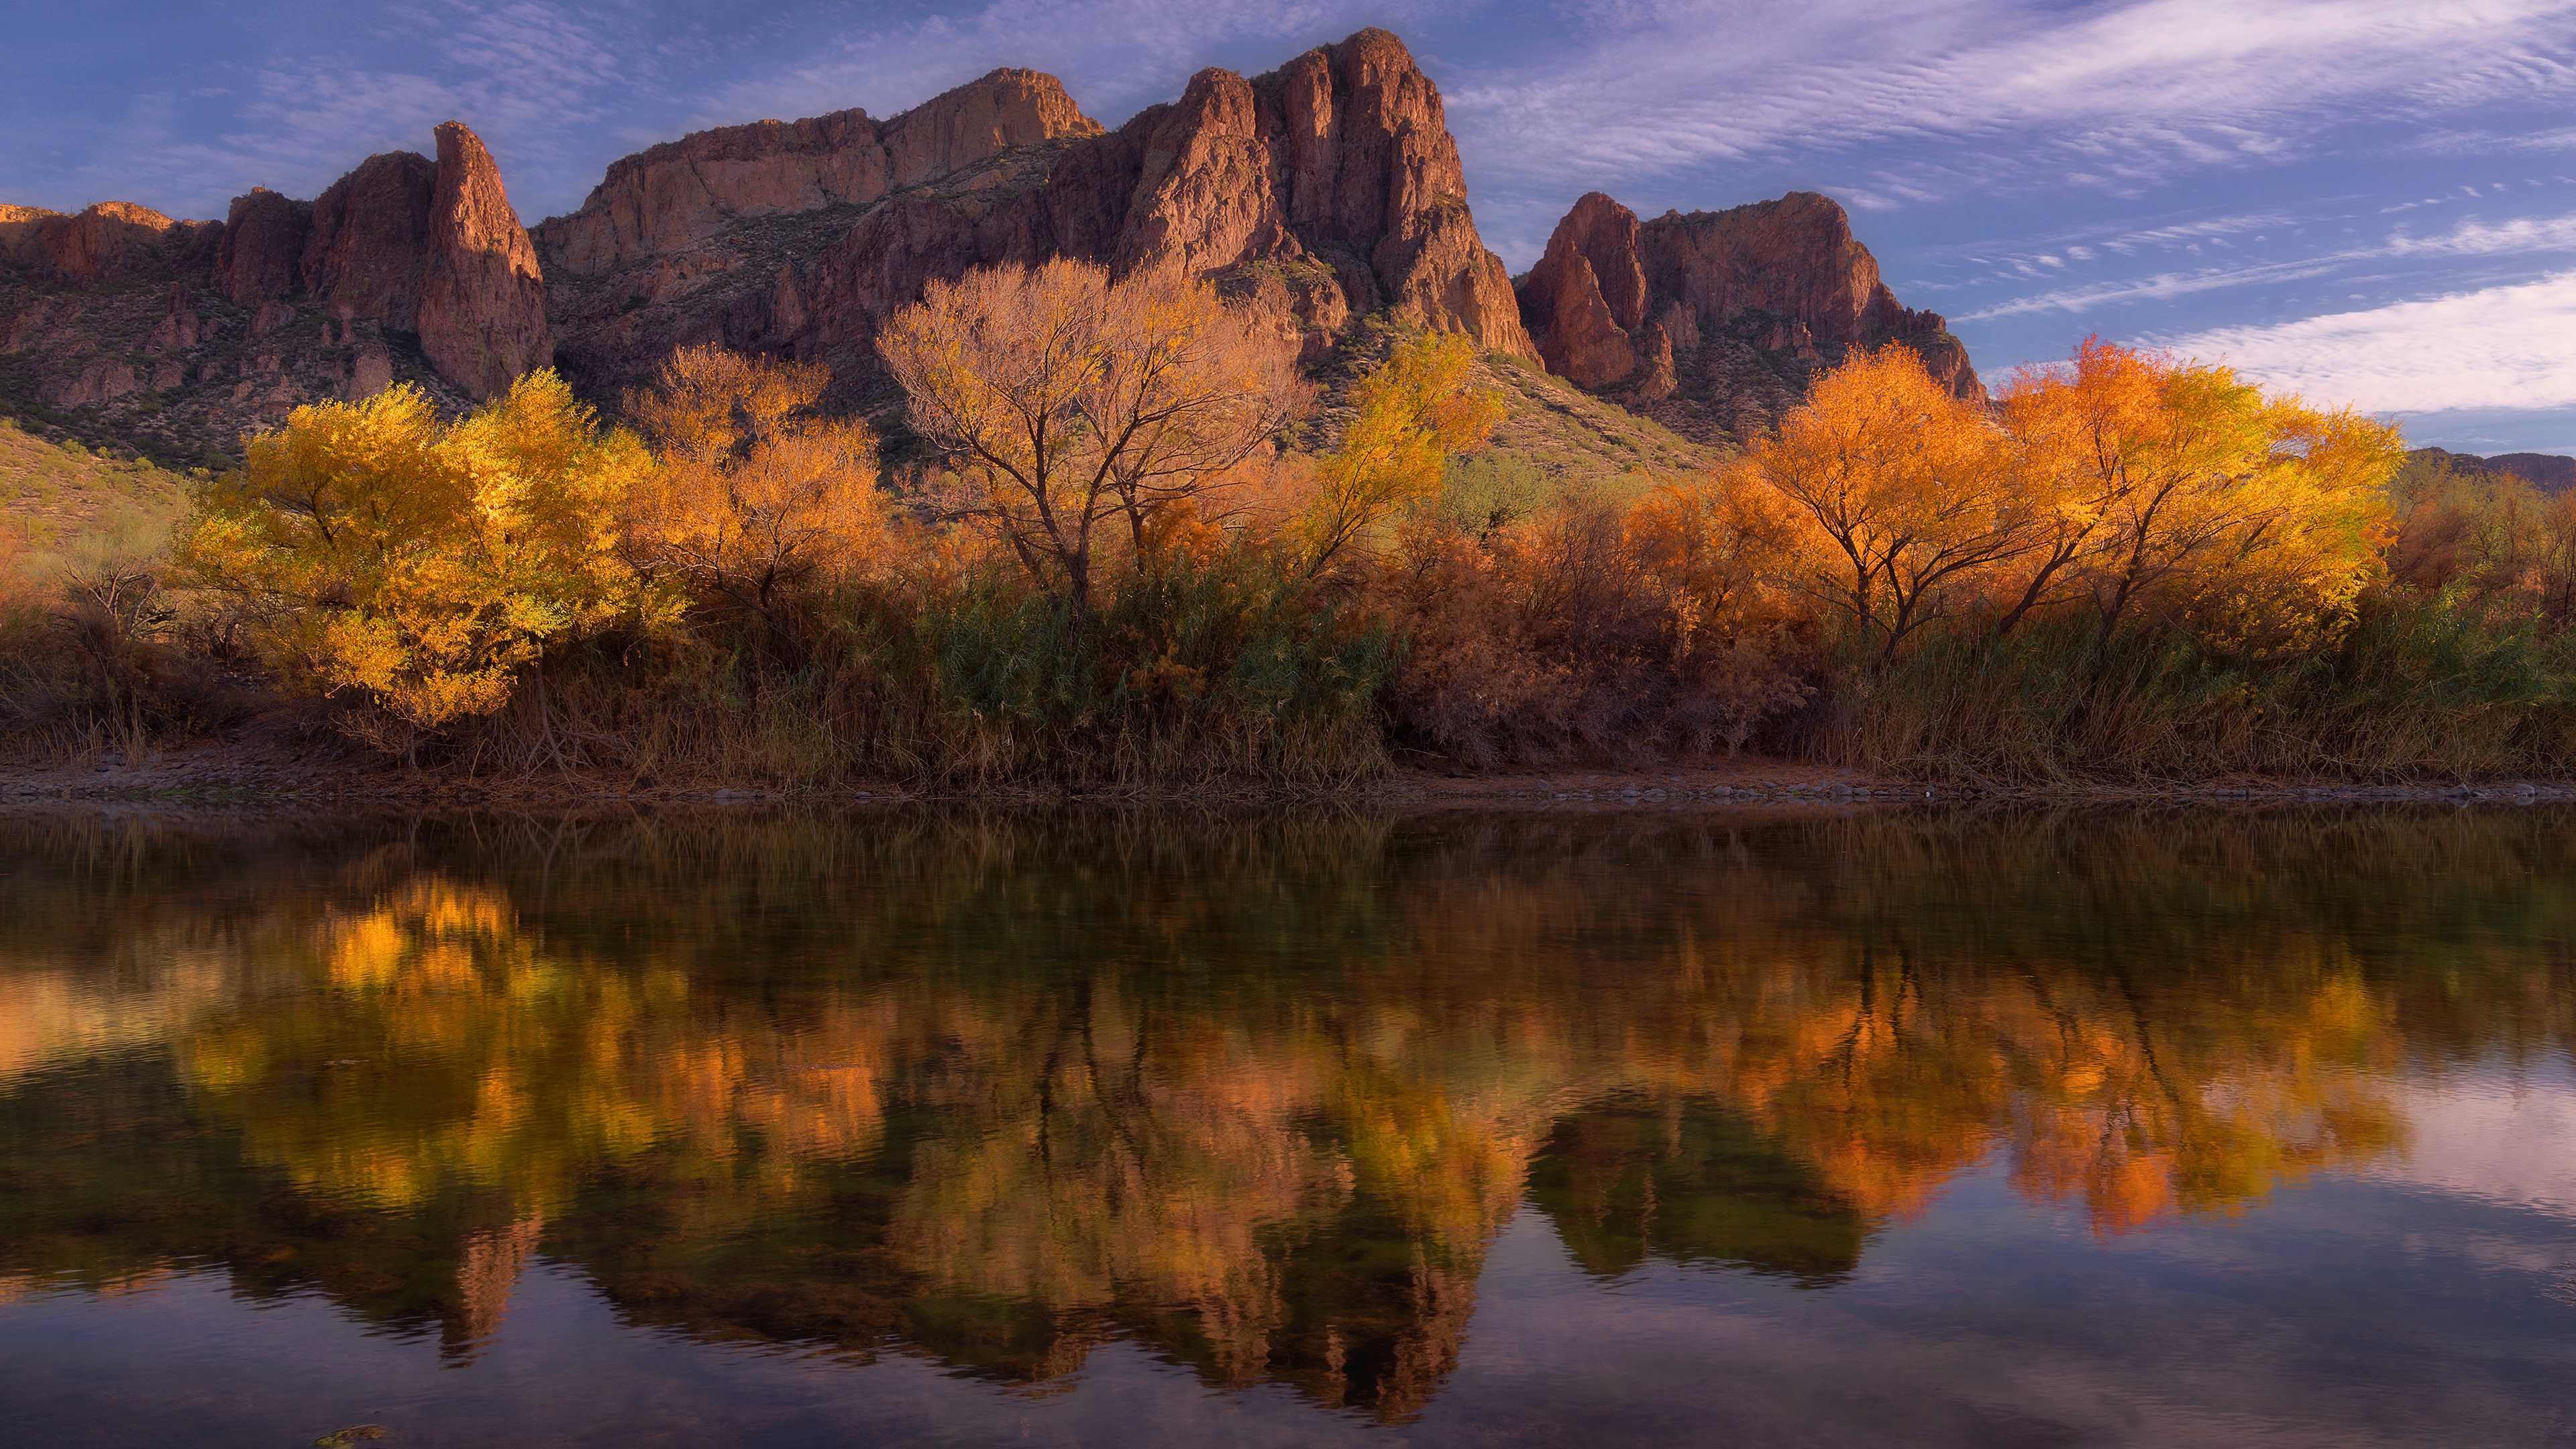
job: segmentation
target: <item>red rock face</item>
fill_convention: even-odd
[[[549,364],[553,350],[544,317],[544,284],[534,248],[509,205],[496,165],[478,137],[458,122],[437,127],[438,161],[407,152],[375,154],[314,201],[298,271],[311,298],[344,326],[352,319],[373,319],[388,328],[415,333],[435,370],[477,400],[495,396],[526,371]],[[282,231],[290,220],[255,193],[235,205],[235,224],[227,228],[228,254],[242,260],[262,255],[262,222]],[[292,318],[292,311],[263,308],[251,326],[254,337]]]
[[[1031,70],[1003,67],[887,121],[881,131],[888,184],[898,190],[948,175],[1012,147],[1067,137],[1100,134],[1101,126],[1083,114],[1055,77]]]
[[[1248,82],[1226,70],[1202,71],[1178,103],[1142,113],[1092,157],[1070,157],[1049,182],[1055,206],[1107,222],[1122,192],[1131,199],[1111,245],[1098,224],[1054,236],[1057,253],[1107,262],[1119,269],[1175,260],[1200,273],[1329,270],[1342,296],[1324,309],[1337,319],[1389,307],[1435,329],[1464,331],[1486,348],[1534,356],[1501,262],[1482,247],[1466,204],[1463,174],[1437,89],[1391,33],[1368,29]],[[1112,163],[1122,149],[1135,152],[1133,186]]]
[[[439,161],[404,152],[371,157],[309,204],[257,188],[233,201],[226,223],[174,221],[142,207],[106,202],[75,216],[0,206],[0,404],[17,397],[70,416],[52,425],[94,442],[109,441],[190,465],[238,457],[244,432],[270,425],[307,402],[369,396],[398,381],[418,385],[446,410],[494,395],[552,355],[536,252],[510,208],[492,157],[468,129],[452,123],[438,129]]]
[[[901,196],[872,211],[837,241],[801,280],[792,273],[783,280],[771,312],[782,331],[806,353],[844,367],[865,365],[864,348],[873,341],[880,320],[918,297],[929,280],[959,277],[979,248],[974,223],[958,210],[926,197]]]
[[[1276,258],[1303,250],[1290,232],[1281,197],[1271,184],[1271,147],[1262,133],[1261,106],[1251,84],[1230,71],[1204,70],[1193,77],[1179,103],[1159,108],[1158,122],[1145,134],[1135,184],[1125,189],[1134,200],[1107,261],[1121,271],[1174,263],[1197,275],[1227,268],[1249,257]]]
[[[1855,350],[1903,342],[1958,396],[1981,400],[1986,396],[1966,354],[1938,314],[1905,309],[1882,282],[1875,259],[1852,235],[1846,213],[1831,199],[1808,192],[1720,212],[1670,213],[1645,223],[1607,196],[1591,192],[1561,221],[1542,260],[1519,284],[1521,309],[1549,369],[1589,389],[1604,391],[1704,441],[1743,440],[1769,427],[1817,371]]]
[[[1393,35],[1366,30],[1251,80],[1217,68],[1196,75],[1178,102],[1151,107],[1111,134],[1082,118],[1052,79],[1023,71],[999,71],[882,126],[887,196],[854,222],[809,209],[810,225],[747,226],[752,200],[651,203],[655,177],[720,147],[753,147],[748,128],[704,135],[619,162],[580,214],[540,224],[535,236],[564,283],[553,291],[559,357],[578,386],[598,396],[640,379],[673,347],[708,340],[824,361],[855,380],[873,372],[872,342],[878,322],[935,278],[954,278],[975,267],[1073,257],[1121,270],[1178,264],[1249,300],[1312,355],[1355,315],[1390,308],[1432,327],[1466,332],[1486,347],[1534,357],[1505,268],[1478,239],[1437,90]],[[819,192],[800,188],[812,156],[787,142],[826,121],[845,126],[842,150],[861,149],[855,111],[765,132],[762,187],[756,205],[782,210]],[[663,190],[697,196],[675,178]]]
[[[1543,259],[1521,282],[1519,302],[1547,369],[1588,389],[1608,388],[1629,378],[1640,362],[1633,334],[1642,327],[1647,296],[1638,250],[1639,225],[1633,213],[1600,192],[1585,194],[1555,231]]]
[[[339,316],[375,318],[400,331],[414,331],[422,277],[429,258],[430,216],[436,181],[435,164],[414,152],[377,153],[327,189],[313,203],[311,226],[299,269],[306,289]]]
[[[861,110],[848,110],[786,124],[770,121],[697,133],[616,161],[577,213],[539,223],[539,244],[571,271],[599,275],[657,253],[677,250],[718,232],[735,217],[804,211],[875,200],[886,192],[884,158],[874,124]]]
[[[235,301],[249,306],[285,294],[299,285],[300,264],[311,228],[313,205],[293,200],[261,187],[233,200],[215,258],[215,284]]]
[[[215,223],[178,221],[147,208],[127,202],[102,202],[71,216],[30,208],[10,207],[0,218],[0,258],[30,268],[52,280],[83,287],[130,278],[171,266],[195,264],[221,235]]]
[[[550,364],[553,348],[545,317],[545,287],[534,247],[509,204],[496,165],[477,136],[458,122],[436,127],[438,150],[427,266],[416,317],[423,350],[437,370],[479,399],[498,395],[522,374]]]
[[[879,125],[857,108],[789,123],[766,121],[698,133],[616,161],[577,213],[539,223],[538,244],[563,267],[582,275],[600,275],[703,241],[740,219],[875,202],[891,191],[935,179],[1014,147],[1100,132],[1052,77],[1030,71],[1003,68]]]

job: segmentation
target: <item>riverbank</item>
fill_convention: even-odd
[[[952,801],[1035,804],[1079,801],[1183,804],[1328,801],[1426,808],[1713,808],[1787,804],[1854,806],[1939,802],[2472,802],[2521,803],[2576,802],[2576,782],[2557,780],[2418,781],[2386,783],[2244,777],[2209,780],[1982,785],[1932,782],[1754,755],[1704,766],[1482,770],[1410,765],[1342,788],[1292,790],[1214,784],[1160,791],[1031,787],[977,790],[889,780],[812,791],[702,782],[668,783],[600,773],[468,778],[441,770],[412,770],[365,754],[298,750],[273,742],[200,745],[135,753],[97,752],[54,762],[0,765],[0,803],[74,799],[172,800],[206,804],[288,802],[442,806],[475,805],[554,807],[606,804],[878,803]]]

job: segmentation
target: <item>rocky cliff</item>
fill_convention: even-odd
[[[1478,240],[1438,92],[1395,36],[1369,29],[1253,79],[1215,68],[1198,73],[1178,101],[1149,108],[1112,133],[1081,115],[1050,76],[1001,70],[880,125],[858,111],[704,133],[618,161],[579,212],[534,229],[547,263],[558,357],[579,388],[603,397],[644,375],[674,346],[705,341],[826,361],[858,392],[874,377],[873,336],[883,316],[917,298],[924,284],[981,266],[1073,257],[1124,269],[1165,262],[1185,266],[1261,307],[1312,356],[1353,317],[1386,308],[1433,327],[1465,331],[1489,349],[1534,357],[1504,266]]]
[[[448,122],[436,127],[438,152],[416,329],[424,352],[438,372],[479,399],[499,395],[522,374],[551,364],[553,348],[545,310],[545,290],[536,250],[506,199],[497,168],[478,137],[460,123]]]
[[[1018,146],[1100,133],[1051,75],[1002,68],[880,125],[857,108],[789,123],[766,121],[702,132],[620,159],[576,213],[539,224],[537,239],[562,269],[584,276],[601,275],[702,242],[737,220],[873,203],[896,189],[919,186]]]
[[[1669,213],[1647,222],[1604,194],[1585,195],[1559,224],[1541,261],[1517,285],[1522,316],[1550,372],[1656,418],[1698,442],[1738,442],[1769,430],[1817,373],[1856,350],[1897,342],[1913,348],[1933,374],[1963,398],[1985,395],[1965,351],[1938,314],[1904,308],[1884,284],[1873,256],[1853,236],[1845,212],[1829,198],[1805,192],[1720,212]]]
[[[452,406],[493,395],[553,355],[536,250],[508,204],[496,164],[473,131],[453,122],[437,127],[437,160],[404,151],[371,157],[308,204],[260,188],[234,200],[225,221],[179,222],[131,203],[100,203],[73,217],[21,207],[0,208],[0,402],[39,425],[93,441],[115,440],[172,462],[210,462],[236,455],[242,430],[268,425],[304,401],[370,395],[400,377],[419,382]]]
[[[1473,337],[1487,352],[1530,361],[1701,443],[1738,440],[1768,428],[1818,371],[1855,348],[1903,341],[1964,397],[1982,395],[1965,353],[1937,316],[1901,307],[1833,201],[1806,193],[1729,211],[1639,219],[1606,195],[1584,196],[1518,289],[1478,236],[1439,91],[1394,35],[1367,29],[1259,76],[1201,70],[1180,95],[1108,131],[1085,115],[1052,76],[1001,69],[882,122],[857,109],[701,132],[616,161],[578,211],[522,229],[486,147],[461,124],[439,126],[435,158],[403,151],[370,157],[309,203],[254,188],[219,223],[179,221],[121,202],[70,215],[0,206],[0,404],[48,428],[188,462],[237,452],[239,434],[314,398],[362,396],[407,377],[457,407],[553,360],[586,395],[610,403],[679,345],[708,342],[828,363],[845,404],[891,403],[872,349],[879,324],[936,278],[1069,256],[1119,269],[1180,265],[1257,308],[1308,361],[1326,358],[1356,320],[1379,312]]]
[[[92,205],[74,216],[24,207],[0,207],[0,256],[11,266],[53,283],[82,288],[123,281],[173,266],[186,267],[206,260],[222,229],[211,222],[178,221],[131,202],[105,202]]]

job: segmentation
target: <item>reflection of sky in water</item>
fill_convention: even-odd
[[[189,852],[107,877],[63,865],[62,841],[7,840],[0,906],[33,927],[0,949],[0,1414],[49,1442],[275,1444],[382,1421],[401,1443],[1122,1443],[2522,1444],[2576,1429],[2576,1006],[2559,946],[2576,920],[2576,846],[2560,820],[2507,817],[2042,820],[1389,826],[1038,827],[900,836],[746,827],[697,842],[602,833],[573,867],[480,843]]]
[[[38,1421],[130,1423],[144,1441],[277,1443],[355,1422],[400,1424],[403,1443],[864,1444],[1746,1443],[2511,1445],[2541,1442],[2569,1427],[2576,1307],[2536,1294],[2526,1264],[2576,1250],[2566,1223],[2534,1213],[2343,1180],[2282,1192],[2245,1219],[2188,1222],[2105,1245],[2072,1213],[2027,1207],[1994,1173],[1969,1173],[1918,1222],[1878,1240],[1857,1283],[1824,1293],[1658,1262],[1610,1283],[1576,1271],[1544,1217],[1518,1213],[1491,1246],[1460,1365],[1414,1424],[1390,1431],[1355,1411],[1326,1412],[1272,1383],[1222,1393],[1132,1338],[1095,1349],[1076,1376],[1035,1393],[963,1379],[914,1354],[857,1366],[829,1356],[725,1346],[629,1329],[575,1269],[539,1263],[521,1279],[505,1332],[472,1363],[446,1369],[416,1341],[353,1335],[346,1320],[313,1296],[247,1309],[203,1270],[166,1281],[146,1300],[51,1296],[0,1315],[0,1336],[18,1386],[6,1396]]]
[[[2360,1169],[2365,1177],[2546,1212],[2576,1228],[2576,1072],[2563,1060],[2534,1062],[2516,1070],[2492,1063],[2435,1084],[2404,1080],[2396,1087],[2401,1109],[2415,1127],[2413,1145],[2404,1158]]]

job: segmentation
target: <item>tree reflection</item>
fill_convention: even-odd
[[[1993,1154],[2032,1200],[2076,1204],[2104,1234],[2251,1204],[2281,1181],[2403,1150],[2389,1076],[2571,1042],[2569,834],[2538,817],[1904,817],[1821,822],[1325,818],[1252,821],[887,815],[846,819],[449,822],[303,834],[17,822],[0,893],[21,929],[0,950],[0,1274],[109,1289],[178,1262],[220,1262],[250,1295],[319,1288],[371,1322],[431,1334],[459,1355],[503,1328],[510,1285],[532,1253],[577,1264],[629,1319],[707,1338],[920,1353],[1013,1383],[1048,1384],[1111,1338],[1136,1337],[1226,1386],[1271,1380],[1393,1420],[1416,1412],[1458,1360],[1487,1241],[1522,1203],[1542,1212],[1585,1272],[1616,1277],[1658,1260],[1829,1287],[1855,1268],[1872,1233]]]

